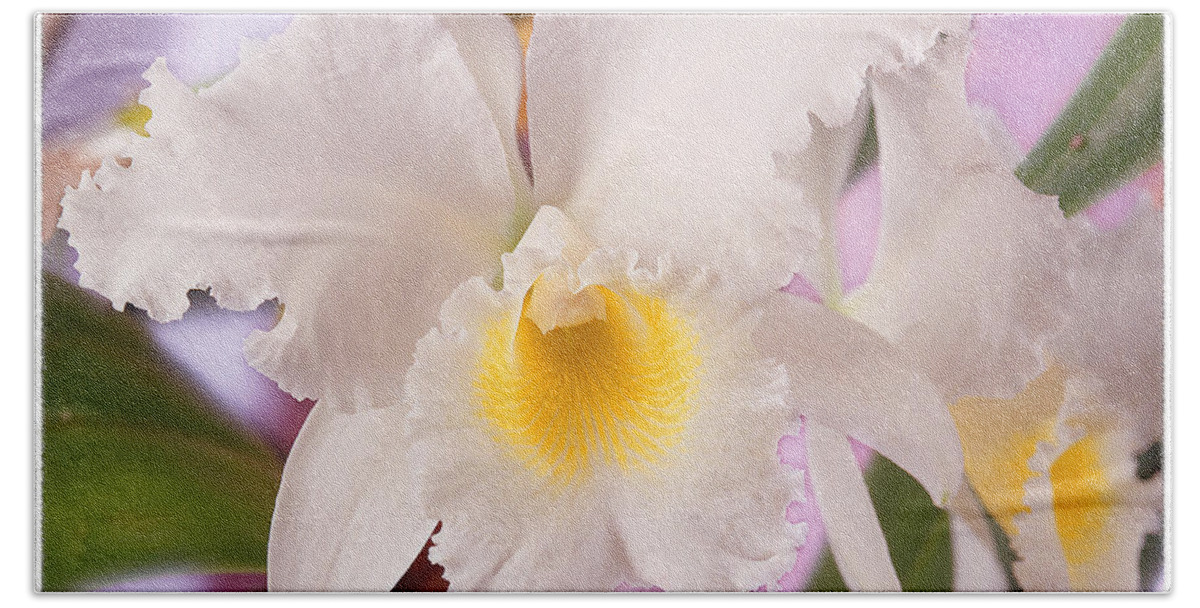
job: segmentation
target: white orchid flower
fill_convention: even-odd
[[[210,87],[194,92],[157,63],[147,73],[148,137],[130,141],[128,169],[110,160],[65,197],[62,221],[79,253],[80,284],[164,322],[184,314],[187,289],[210,289],[220,306],[244,310],[276,297],[287,307],[276,327],[247,341],[248,361],[298,398],[317,399],[286,464],[272,526],[268,563],[270,588],[282,590],[390,590],[442,521],[431,555],[455,590],[610,590],[625,582],[679,590],[751,589],[773,583],[790,565],[804,529],[785,522],[785,510],[801,487],[775,455],[777,442],[806,416],[811,472],[841,572],[854,589],[899,589],[884,539],[846,437],[854,436],[906,468],[940,502],[957,492],[963,459],[952,421],[937,391],[871,330],[839,314],[779,291],[796,270],[818,267],[821,221],[849,168],[846,144],[821,135],[860,118],[865,75],[893,74],[902,83],[929,50],[965,35],[965,16],[538,16],[526,65],[532,183],[524,171],[514,135],[522,75],[521,51],[508,21],[498,16],[303,16],[268,42],[246,47],[239,68]]]
[[[1083,216],[1064,220],[1055,199],[1030,192],[1012,174],[1020,152],[969,105],[962,82],[970,47],[966,39],[952,39],[932,50],[925,63],[901,74],[882,74],[870,81],[880,148],[883,209],[875,265],[862,286],[844,298],[837,290],[837,273],[815,274],[825,302],[886,336],[899,355],[931,378],[955,416],[966,457],[966,471],[983,504],[1012,539],[1019,560],[1014,569],[1019,583],[1028,590],[1135,590],[1142,536],[1158,523],[1155,486],[1133,479],[1134,456],[1162,432],[1162,213],[1145,203],[1120,230],[1101,232]],[[1008,586],[991,547],[991,534],[969,495],[953,500],[957,589],[1003,589]],[[1058,397],[1046,397],[1033,383],[1057,385]],[[854,138],[834,130],[827,137]]]
[[[1055,365],[1012,400],[971,398],[961,400],[952,407],[964,446],[967,472],[978,499],[1008,537],[1017,559],[1012,566],[1013,574],[1023,589],[1034,591],[1133,591],[1139,589],[1139,560],[1145,534],[1161,527],[1161,478],[1142,482],[1136,475],[1135,456],[1141,448],[1136,439],[1135,414],[1103,401],[1103,385],[1085,376],[1071,373],[1065,365]],[[960,517],[959,544],[991,536],[978,517]],[[986,555],[973,555],[975,563],[966,566],[987,572]]]
[[[1070,290],[1059,295],[1066,314],[1061,329],[1048,337],[1045,347],[1048,368],[1013,399],[964,398],[951,406],[964,448],[967,475],[979,500],[1009,538],[1016,558],[1012,573],[1023,589],[1043,591],[1131,591],[1140,589],[1139,564],[1145,535],[1162,527],[1162,478],[1138,479],[1135,458],[1162,434],[1163,307],[1162,212],[1145,203],[1120,227],[1107,233],[1084,226],[1066,242]],[[960,525],[958,543],[972,543],[991,534],[976,525]],[[977,583],[993,588],[1003,587],[993,566]],[[983,552],[973,557],[977,565],[995,559]]]

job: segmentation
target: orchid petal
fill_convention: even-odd
[[[918,62],[943,31],[958,32],[966,28],[967,18],[917,15],[831,16],[592,15],[537,15],[528,56],[528,114],[536,202],[563,207],[599,242],[637,250],[650,259],[669,250],[681,255],[680,263],[718,269],[754,288],[773,289],[786,285],[794,272],[814,263],[819,202],[803,202],[810,185],[779,178],[775,157],[795,155],[807,147],[812,134],[810,114],[832,129],[853,119],[868,71],[887,72]]]
[[[1083,374],[1071,376],[1061,364],[1048,370],[1013,400],[965,398],[952,408],[967,450],[967,471],[982,503],[1009,537],[1017,558],[1012,571],[1022,589],[1033,591],[1099,590],[1110,591],[1137,589],[1138,558],[1144,534],[1160,526],[1161,486],[1157,479],[1146,483],[1136,478],[1135,456],[1140,449],[1131,422],[1132,412],[1102,401],[1101,384]]]
[[[435,322],[439,304],[462,278],[494,270],[514,203],[505,156],[493,119],[449,32],[438,18],[422,16],[306,16],[295,19],[284,34],[244,50],[241,66],[211,87],[196,92],[175,79],[160,60],[145,74],[152,83],[141,98],[153,111],[148,138],[130,136],[131,168],[110,161],[65,197],[62,221],[79,253],[80,285],[100,291],[120,309],[127,302],[145,308],[155,320],[178,319],[188,307],[187,290],[209,288],[221,307],[250,310],[266,299],[278,298],[287,308],[276,328],[248,339],[247,358],[292,395],[346,408],[400,403],[401,380],[416,340]]]
[[[760,352],[785,364],[789,379],[789,398],[799,414],[867,444],[906,470],[923,485],[936,504],[942,505],[957,492],[963,473],[963,456],[954,423],[938,392],[923,376],[899,362],[894,348],[865,326],[814,303],[780,291],[770,299],[755,339]]]
[[[518,199],[528,197],[529,183],[517,141],[517,118],[522,87],[523,67],[523,51],[514,26],[508,17],[498,14],[464,14],[444,16],[444,23],[454,38],[464,63],[472,75],[491,113],[506,154],[510,176],[517,190]]]
[[[959,517],[952,515],[950,519],[950,528],[954,561],[954,590],[971,592],[1000,591],[1008,591],[1008,582],[1002,567],[997,560],[994,547],[983,539],[964,521]]]
[[[775,161],[780,175],[806,186],[805,199],[816,209],[821,225],[818,261],[806,270],[815,281],[825,302],[832,306],[838,306],[842,298],[842,259],[838,237],[839,201],[853,164],[868,121],[869,105],[861,100],[853,118],[842,127],[829,128],[819,119],[813,119],[811,142],[802,152],[793,155],[775,154]]]
[[[416,481],[407,457],[403,407],[396,406],[349,413],[319,402],[306,420],[285,467],[272,522],[268,552],[268,587],[275,591],[388,591],[394,586],[420,552],[438,522],[426,518],[417,495]]]
[[[880,144],[883,202],[879,246],[873,271],[848,304],[851,314],[888,338],[941,389],[948,401],[963,395],[1012,395],[1044,368],[1041,349],[1044,338],[1058,323],[1060,314],[1050,294],[1063,292],[1064,238],[1079,222],[1064,222],[1052,198],[1031,193],[1012,174],[1012,160],[986,138],[965,98],[963,75],[969,43],[964,37],[950,37],[931,52],[925,63],[915,69],[874,77],[872,89]]]
[[[848,587],[855,591],[901,591],[900,583],[892,564],[888,548],[861,471],[858,467],[846,434],[809,420],[806,424],[810,473],[832,551],[840,572]]]
[[[998,555],[993,533],[978,497],[971,487],[965,484],[963,488],[952,500],[948,507],[953,559],[953,590],[958,591],[1006,591],[1010,587],[1008,577]]]
[[[1111,231],[1087,230],[1071,253],[1073,262],[1067,299],[1067,317],[1047,344],[1048,354],[1073,369],[1099,379],[1103,400],[1138,415],[1130,417],[1139,447],[1143,447],[1163,434],[1164,314],[1163,213],[1144,202],[1135,207],[1133,214],[1123,225]]]

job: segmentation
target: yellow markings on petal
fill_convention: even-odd
[[[966,474],[987,510],[1014,541],[1014,545],[1035,552],[1039,546],[1056,553],[1060,547],[1067,566],[1066,578],[1071,588],[1079,590],[1107,589],[1106,572],[1116,545],[1116,505],[1118,497],[1105,454],[1107,435],[1102,427],[1068,416],[1064,422],[1060,412],[1066,398],[1067,372],[1057,364],[1044,372],[1012,400],[964,398],[950,407],[964,448]],[[1048,476],[1053,513],[1044,513],[1045,517],[1053,516],[1054,538],[1017,538],[1020,532],[1014,521],[1017,513],[1033,513],[1025,494],[1025,482],[1044,473],[1030,469],[1029,462],[1040,442],[1057,445],[1060,451],[1044,474]],[[1069,444],[1063,424],[1085,431],[1082,437]],[[1032,499],[1036,505],[1043,500]]]
[[[626,472],[659,462],[668,451],[678,445],[689,417],[701,365],[695,332],[663,299],[624,289],[620,293],[595,285],[584,288],[603,301],[604,316],[575,324],[557,326],[544,334],[526,313],[539,283],[535,283],[526,296],[515,336],[510,323],[500,319],[487,330],[475,386],[478,399],[478,415],[489,427],[496,441],[529,468],[563,486],[586,478],[602,466],[613,465]]]
[[[1087,565],[1101,557],[1112,547],[1113,535],[1108,526],[1113,520],[1115,492],[1104,466],[1100,441],[1089,434],[1071,445],[1051,466],[1049,470],[1053,493],[1055,522],[1068,567],[1068,573],[1072,588],[1080,589],[1088,578]]]
[[[964,449],[964,466],[969,479],[987,510],[1009,537],[1018,534],[1013,518],[1019,513],[1031,511],[1024,501],[1024,483],[1037,474],[1029,468],[1028,461],[1034,454],[1038,441],[1054,442],[1057,413],[1064,400],[1066,373],[1060,366],[1054,366],[1028,384],[1024,390],[1012,399],[964,397],[950,407]]]
[[[152,112],[150,108],[139,103],[135,103],[132,105],[118,110],[116,114],[116,120],[120,125],[128,128],[138,134],[144,137],[149,137],[149,133],[146,131],[145,126],[152,116]]]

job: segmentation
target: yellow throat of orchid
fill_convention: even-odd
[[[1015,517],[1021,513],[1032,513],[1034,508],[1052,508],[1056,532],[1068,569],[1068,574],[1072,588],[1083,588],[1093,563],[1102,558],[1113,543],[1114,487],[1105,464],[1103,436],[1089,434],[1074,442],[1057,456],[1047,471],[1052,493],[1051,504],[1030,506],[1026,496],[1025,482],[1042,474],[1031,469],[1029,463],[1040,442],[1055,443],[1059,409],[1065,398],[1066,370],[1059,366],[1053,366],[1032,382],[1013,399],[963,398],[951,407],[964,449],[966,472],[983,505],[1010,538],[1020,534]]]
[[[562,485],[590,476],[599,466],[614,465],[627,472],[658,461],[680,441],[691,407],[701,364],[695,332],[663,299],[642,294],[628,287],[619,292],[594,284],[571,296],[576,313],[560,314],[556,323],[546,324],[535,313],[539,307],[540,279],[527,291],[515,335],[510,322],[498,321],[487,330],[475,386],[479,400],[478,416],[488,424],[498,442],[533,471]]]

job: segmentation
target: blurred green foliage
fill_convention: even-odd
[[[74,590],[100,587],[137,574],[170,571],[264,571],[267,537],[282,464],[268,447],[238,431],[172,368],[133,315],[118,312],[69,283],[49,274],[43,276],[43,379],[41,478],[41,523],[42,589]]]
[[[1027,187],[1039,193],[1058,196],[1060,208],[1068,218],[1158,163],[1163,157],[1164,57],[1164,19],[1162,14],[1130,15],[1116,33],[1068,104],[1017,169],[1016,174]]]

